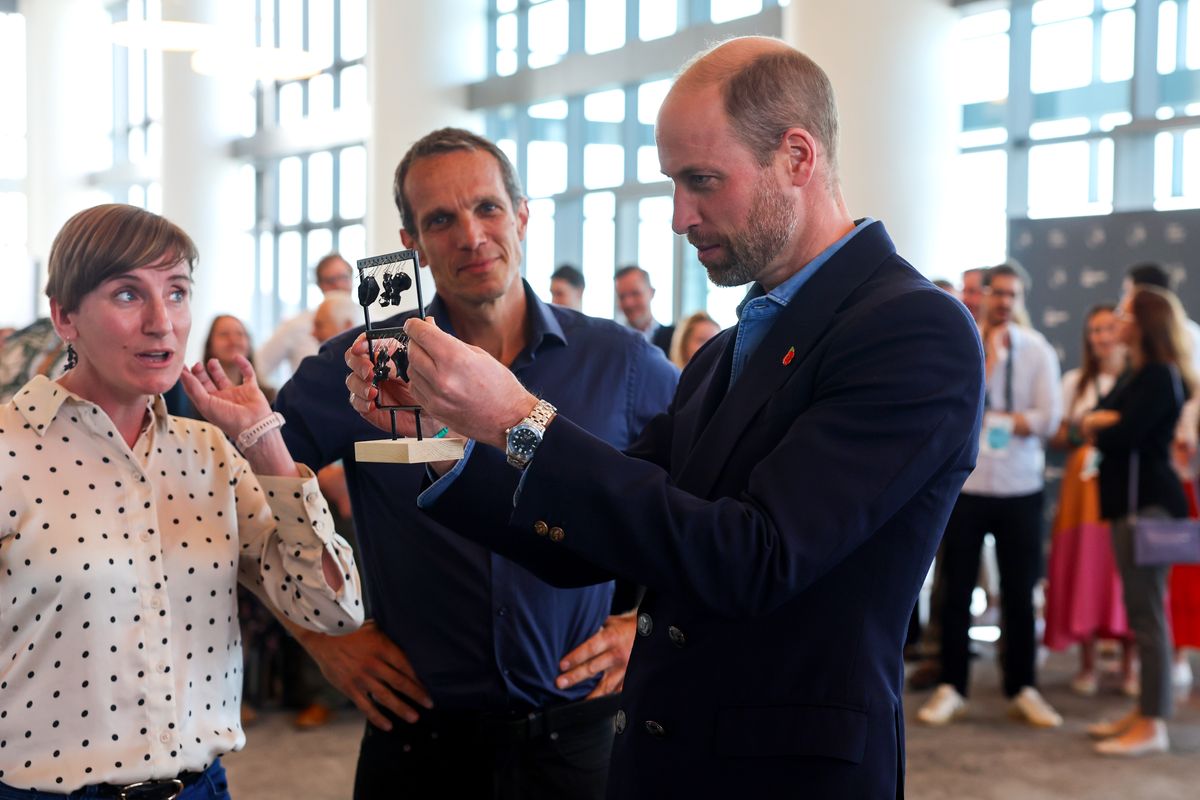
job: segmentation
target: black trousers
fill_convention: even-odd
[[[944,579],[941,646],[942,682],[951,684],[964,696],[968,695],[970,601],[978,577],[982,543],[987,532],[994,535],[1000,578],[1001,608],[1004,625],[1003,669],[1005,695],[1012,698],[1025,686],[1034,686],[1036,649],[1033,590],[1042,573],[1042,491],[1031,495],[1001,498],[961,494],[948,521],[943,541]]]
[[[562,715],[536,713],[531,725],[527,715],[499,716],[465,712],[422,711],[417,724],[394,720],[393,730],[388,733],[368,723],[360,750],[354,793],[355,800],[454,798],[488,800],[603,800],[614,731],[613,720],[616,704],[608,698],[560,706],[569,713]]]

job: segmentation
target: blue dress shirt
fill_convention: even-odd
[[[375,622],[406,654],[439,708],[499,711],[528,709],[583,698],[595,684],[593,680],[564,691],[554,687],[560,658],[596,632],[610,612],[612,583],[574,589],[553,588],[521,567],[440,525],[416,508],[416,498],[428,482],[424,465],[356,463],[353,455],[355,441],[386,438],[385,434],[362,420],[346,401],[344,352],[361,331],[361,327],[332,338],[315,357],[308,357],[280,392],[275,405],[288,421],[282,432],[293,457],[315,469],[339,459],[344,459],[360,552],[359,562]],[[510,367],[523,384],[598,437],[617,447],[627,447],[653,416],[666,410],[673,394],[678,373],[657,348],[618,324],[540,302],[526,283],[530,341]],[[441,328],[451,333],[449,312],[436,295],[428,309]],[[511,467],[497,465],[498,481],[510,497],[520,473]],[[505,459],[498,450],[480,446],[471,458]],[[383,321],[384,326],[400,325],[413,311]]]

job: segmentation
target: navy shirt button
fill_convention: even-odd
[[[649,614],[643,612],[638,615],[637,620],[637,630],[639,635],[644,636],[649,636],[653,629],[653,620]]]
[[[682,630],[673,625],[668,627],[668,635],[671,642],[678,647],[683,647],[686,643],[686,638]]]
[[[617,734],[623,733],[627,724],[627,718],[626,713],[622,710],[618,710],[614,717],[614,727]]]
[[[651,735],[657,737],[661,737],[665,736],[665,731],[662,725],[655,721],[651,720],[647,720],[645,723],[645,730]]]

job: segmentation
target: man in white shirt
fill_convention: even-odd
[[[1016,322],[1024,317],[1024,294],[1029,282],[1025,269],[1011,262],[990,269],[984,279],[983,337],[986,357],[986,408],[976,469],[968,478],[949,520],[943,539],[942,678],[936,693],[917,713],[918,720],[929,725],[943,725],[965,713],[969,679],[968,636],[971,597],[978,574],[981,548],[985,534],[993,533],[1001,578],[1005,644],[1003,652],[1004,691],[1012,701],[1013,715],[1037,727],[1057,727],[1063,720],[1036,690],[1036,640],[1032,593],[1042,571],[1042,513],[1044,473],[1044,443],[1058,427],[1062,412],[1059,362],[1053,349],[1041,334]]]
[[[313,334],[314,311],[308,310],[282,322],[273,334],[255,353],[256,368],[260,377],[276,387],[283,384],[298,367],[305,357],[317,354],[319,342]],[[324,295],[332,291],[350,292],[352,279],[352,267],[340,254],[334,252],[323,257],[315,267],[316,284]]]

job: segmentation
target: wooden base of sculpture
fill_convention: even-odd
[[[461,438],[426,438],[422,439],[410,438],[386,439],[355,442],[355,459],[360,462],[413,464],[460,459],[463,455],[466,440]]]

